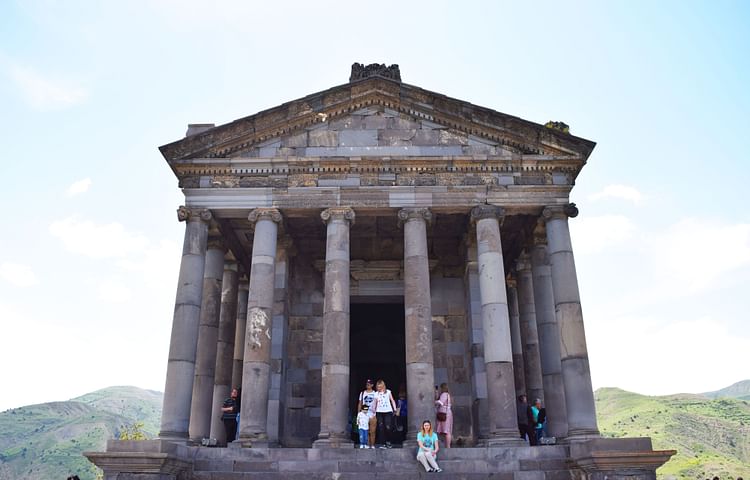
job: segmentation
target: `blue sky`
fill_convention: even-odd
[[[5,208],[0,246],[0,361],[4,366],[0,408],[67,398],[109,385],[130,384],[162,391],[183,228],[174,214],[183,197],[156,147],[183,137],[187,123],[223,123],[347,81],[351,62],[399,63],[405,82],[537,122],[564,120],[574,134],[599,142],[571,195],[582,214],[571,222],[595,387],[616,386],[648,394],[707,391],[750,377],[750,330],[746,302],[750,271],[750,212],[745,206],[750,167],[745,141],[750,131],[750,5],[746,2],[460,2],[279,2],[259,6],[243,1],[206,2],[169,0],[148,2],[10,1],[0,3],[0,199]]]

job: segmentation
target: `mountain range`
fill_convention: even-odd
[[[658,472],[659,479],[689,478],[700,480],[718,475],[721,480],[750,477],[750,380],[746,380],[720,390],[698,394],[680,394],[656,397],[641,395],[614,388],[603,388],[595,392],[599,425],[602,435],[610,437],[647,436],[653,438],[654,449],[675,449],[679,452]],[[70,400],[25,406],[0,412],[0,480],[22,479],[37,480],[55,480],[76,474],[83,480],[95,480],[99,471],[80,454],[84,451],[103,451],[107,439],[117,438],[121,429],[142,423],[141,431],[152,439],[158,433],[163,393],[124,386],[106,388]]]

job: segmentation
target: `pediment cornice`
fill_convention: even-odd
[[[393,110],[415,119],[426,120],[442,126],[492,141],[523,155],[536,155],[574,157],[584,163],[595,146],[594,142],[509,115],[382,77],[372,77],[339,86],[301,98],[160,147],[161,152],[168,162],[196,158],[215,158],[228,157],[268,140],[297,132],[324,122],[332,121],[362,109],[375,107]]]

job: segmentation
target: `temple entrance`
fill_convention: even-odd
[[[352,303],[350,307],[351,311],[350,353],[351,371],[349,388],[351,411],[356,414],[358,395],[364,388],[365,381],[369,378],[375,382],[379,379],[384,379],[387,388],[391,390],[396,401],[398,398],[399,388],[406,386],[404,307],[404,303]]]

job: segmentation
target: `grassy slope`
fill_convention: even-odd
[[[604,436],[618,437],[631,436],[647,436],[652,438],[655,449],[675,449],[679,452],[665,465],[658,472],[662,478],[690,478],[703,480],[717,475],[723,478],[750,477],[750,403],[740,399],[726,399],[712,400],[701,396],[684,394],[659,397],[649,397],[611,388],[596,391],[597,410],[600,428]]]
[[[161,407],[161,394],[131,387],[111,387],[65,402],[54,402],[17,408],[0,413],[0,480],[21,478],[42,480],[64,478],[71,474],[78,474],[82,480],[93,479],[96,472],[93,466],[80,454],[84,451],[103,450],[107,439],[114,438],[120,426],[132,424],[137,421],[144,421],[144,430],[152,436],[156,434]]]

